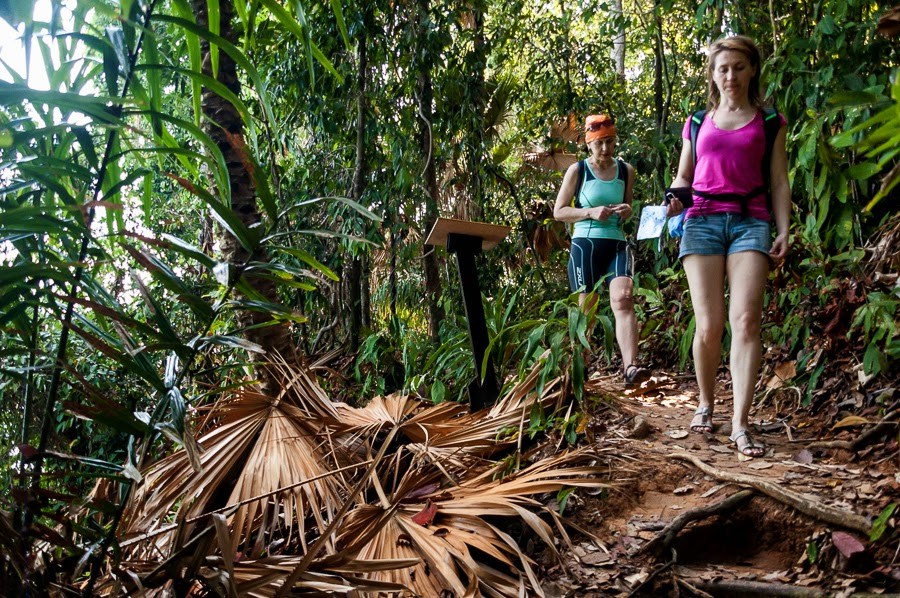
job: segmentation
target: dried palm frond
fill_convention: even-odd
[[[555,551],[553,528],[534,512],[545,508],[531,496],[574,486],[601,487],[610,485],[601,479],[602,469],[594,466],[574,466],[594,456],[586,451],[575,451],[536,464],[503,480],[492,480],[487,472],[462,486],[436,488],[424,495],[414,490],[421,489],[418,472],[410,472],[400,484],[391,506],[364,505],[349,513],[337,542],[338,547],[363,559],[421,559],[414,567],[369,573],[367,577],[384,582],[403,583],[411,596],[437,596],[448,590],[455,595],[520,596],[530,593],[543,595],[530,561],[513,538],[489,520],[498,517],[518,517]]]
[[[184,451],[179,451],[151,467],[133,494],[124,519],[126,536],[152,536],[153,542],[142,550],[135,549],[133,556],[167,554],[173,549],[174,529],[162,534],[153,534],[177,511],[179,520],[191,520],[227,505],[237,505],[232,524],[235,530],[233,546],[246,545],[252,539],[251,549],[258,552],[268,534],[279,528],[290,537],[295,525],[300,543],[305,543],[307,517],[312,517],[318,527],[323,524],[322,513],[329,514],[340,501],[341,481],[330,471],[338,469],[320,446],[315,427],[304,411],[292,404],[289,397],[276,403],[261,395],[243,390],[219,409],[220,417],[219,425],[197,440],[204,451],[200,458],[202,470],[198,473],[192,468]],[[297,480],[313,481],[296,487]]]
[[[554,172],[566,172],[570,166],[578,162],[578,156],[574,154],[562,151],[550,150],[542,150],[538,148],[533,148],[524,154],[524,162],[539,169]]]

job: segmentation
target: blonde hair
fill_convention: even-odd
[[[718,55],[725,51],[733,51],[743,54],[756,71],[749,84],[748,91],[748,98],[751,105],[761,109],[763,104],[760,91],[760,52],[754,41],[746,36],[738,35],[720,38],[709,45],[707,69],[708,87],[707,108],[711,110],[718,107],[721,97],[713,79],[715,64]]]

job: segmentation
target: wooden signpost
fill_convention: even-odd
[[[494,247],[511,231],[510,227],[448,218],[439,218],[426,239],[425,244],[435,246],[445,246],[448,252],[455,253],[475,364],[476,377],[468,386],[470,411],[474,412],[495,402],[499,395],[499,385],[491,358],[487,356],[484,380],[481,374],[489,341],[475,258],[480,252]]]

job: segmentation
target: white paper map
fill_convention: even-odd
[[[659,237],[664,229],[667,218],[667,206],[644,206],[641,213],[641,217],[636,237],[639,240],[656,238]]]

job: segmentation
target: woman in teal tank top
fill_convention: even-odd
[[[621,226],[632,214],[631,202],[633,189],[634,171],[632,166],[615,158],[616,140],[616,128],[610,116],[600,114],[586,117],[585,140],[591,153],[589,158],[570,167],[564,177],[554,208],[554,219],[573,224],[571,252],[568,267],[570,286],[573,292],[580,291],[580,304],[586,313],[593,313],[597,299],[597,286],[605,279],[609,286],[611,307],[616,321],[616,336],[622,356],[625,385],[638,384],[650,378],[650,371],[636,364],[638,332],[633,300],[633,268],[631,255]]]

